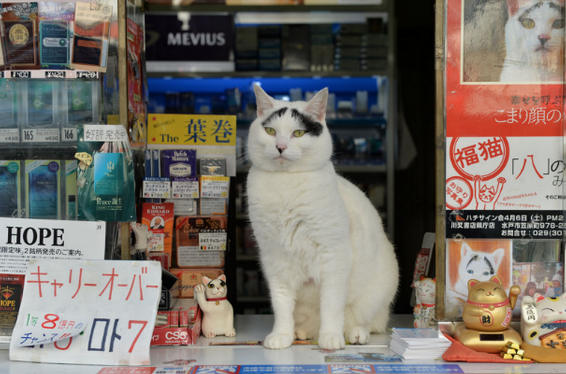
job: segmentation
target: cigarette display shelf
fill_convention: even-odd
[[[148,78],[249,78],[279,78],[286,79],[292,77],[306,77],[316,79],[323,77],[341,77],[345,78],[354,77],[381,76],[387,75],[387,70],[355,70],[350,71],[346,70],[326,71],[320,71],[316,72],[308,71],[228,71],[206,72],[188,72],[184,71],[174,72],[148,72]]]
[[[387,12],[387,0],[384,0],[382,4],[374,5],[283,5],[233,5],[211,4],[177,5],[147,4],[146,11],[157,12],[247,12]]]

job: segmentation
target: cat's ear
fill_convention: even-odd
[[[475,285],[479,283],[479,281],[474,279],[472,279],[468,281],[468,291],[470,291]]]
[[[219,279],[225,282],[226,282],[226,276],[224,274],[220,275],[217,279]]]
[[[203,276],[203,283],[205,286],[209,286],[208,285],[212,280],[209,278],[205,276]]]
[[[534,299],[537,304],[539,302],[546,299],[545,296],[542,295],[538,293],[535,293],[533,296]]]
[[[254,91],[256,96],[257,110],[257,117],[263,117],[265,114],[274,109],[275,106],[274,99],[269,96],[259,85],[255,84],[254,87]]]
[[[496,275],[494,275],[494,276],[490,278],[490,282],[491,281],[500,285],[502,285],[502,282],[500,278]]]
[[[495,269],[497,269],[499,266],[505,254],[505,250],[504,248],[500,248],[493,252],[494,264],[493,264]]]
[[[468,253],[472,251],[472,250],[466,242],[465,241],[462,245],[461,250],[461,257],[462,259],[466,257]]]
[[[325,119],[326,111],[328,96],[328,89],[324,88],[317,93],[308,103],[304,111],[314,116],[318,121],[322,121]]]

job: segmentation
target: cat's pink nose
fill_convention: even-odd
[[[286,145],[277,145],[276,147],[280,154],[284,153],[283,152],[287,147]]]

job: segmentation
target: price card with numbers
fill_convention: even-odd
[[[171,184],[169,178],[163,177],[144,177],[143,182],[143,198],[169,198],[171,195]]]
[[[19,143],[20,137],[20,133],[18,129],[16,128],[12,128],[14,129],[0,129],[0,143]]]
[[[149,347],[155,323],[158,305],[161,294],[161,265],[154,261],[120,261],[96,260],[65,261],[38,259],[30,262],[26,275],[22,302],[10,344],[10,360],[20,361],[106,365],[150,365]]]
[[[223,230],[221,230],[225,232],[199,232],[199,246],[200,250],[207,251],[225,251],[226,249],[227,237],[227,233]]]
[[[230,178],[222,176],[201,176],[201,198],[227,198],[229,193]]]
[[[70,127],[66,128],[62,128],[61,131],[61,141],[64,142],[77,142],[77,131],[76,127]]]
[[[23,143],[45,143],[43,142],[51,143],[60,141],[60,132],[58,128],[39,128],[35,129],[22,129],[21,138]]]
[[[194,177],[185,178],[181,178],[174,177],[172,180],[172,198],[199,198],[199,182],[198,178]]]

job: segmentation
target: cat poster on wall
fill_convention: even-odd
[[[564,64],[564,0],[446,0],[446,15],[446,229],[447,237],[518,239],[561,239],[565,228],[563,205],[565,197],[563,122],[565,118],[563,84],[565,75]]]
[[[481,240],[468,239],[464,240],[447,240],[446,251],[446,303],[445,316],[449,318],[461,318],[463,308],[468,296],[468,282],[473,279],[480,281],[486,281],[496,274],[502,280],[502,284],[507,293],[511,286],[512,240]]]

